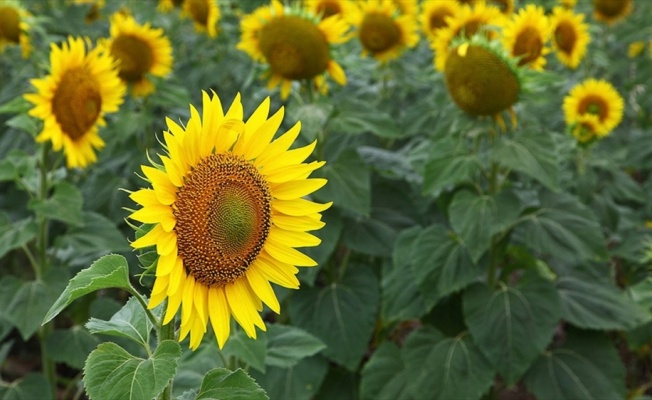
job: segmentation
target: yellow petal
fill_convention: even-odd
[[[195,280],[192,275],[188,275],[186,279],[183,292],[182,307],[182,312],[181,325],[187,325],[190,321],[191,316],[194,314],[193,303],[194,298],[193,293],[195,286]]]
[[[314,218],[310,216],[289,216],[282,214],[274,214],[272,217],[273,224],[283,229],[291,231],[307,231],[316,230],[320,229],[325,226],[324,222]]]
[[[132,247],[137,249],[151,246],[156,245],[161,238],[165,235],[169,235],[169,233],[165,232],[162,228],[160,224],[156,224],[150,231],[133,242],[131,244]]]
[[[271,256],[279,261],[297,266],[304,266],[308,267],[317,265],[317,263],[309,257],[295,249],[278,240],[277,237],[270,235],[267,239],[264,246],[265,251]]]
[[[173,268],[169,275],[169,282],[167,294],[171,296],[177,293],[177,291],[182,287],[181,283],[186,280],[186,275],[185,270],[183,266],[183,260],[178,256]]]
[[[277,169],[284,168],[288,166],[302,163],[311,155],[316,145],[316,141],[313,141],[312,143],[306,146],[299,148],[287,151],[283,153],[274,159],[267,160],[263,166],[263,170],[268,171],[270,174]]]
[[[298,289],[300,284],[296,276],[298,269],[293,265],[281,262],[273,258],[264,252],[261,252],[254,263],[260,264],[259,272],[269,281],[284,287],[292,289]]]
[[[164,319],[162,324],[167,324],[173,319],[177,312],[180,306],[183,296],[183,287],[185,283],[183,280],[181,283],[181,290],[179,290],[173,295],[168,297],[168,305]]]
[[[194,299],[193,304],[197,315],[200,319],[205,326],[208,322],[206,306],[207,298],[207,286],[197,281],[194,287]]]
[[[325,164],[324,160],[319,162],[313,162],[306,164],[291,165],[283,168],[279,168],[274,171],[267,173],[267,171],[262,171],[265,175],[266,180],[271,183],[279,183],[299,179],[305,179],[313,171],[323,166]]]
[[[309,215],[321,212],[329,208],[332,204],[332,202],[321,204],[304,199],[296,199],[292,200],[272,200],[272,206],[275,210],[287,215],[294,216],[302,216]]]
[[[167,294],[167,290],[169,281],[169,275],[164,275],[166,276],[156,277],[156,278],[154,282],[151,294],[153,295],[161,293]]]
[[[134,192],[129,195],[130,199],[139,204],[143,206],[159,206],[163,205],[158,199],[154,190],[152,189],[141,189]]]
[[[176,224],[176,220],[172,212],[172,210],[169,206],[161,205],[155,206],[148,206],[136,211],[130,215],[130,218],[143,223],[160,223],[166,232],[170,232]]]
[[[196,350],[199,346],[206,331],[206,324],[202,322],[199,318],[195,317],[191,330],[190,341],[189,346],[191,350]]]
[[[255,161],[255,166],[264,166],[267,161],[276,159],[281,154],[285,152],[294,142],[300,133],[301,125],[299,120],[294,126],[285,133],[271,143],[259,157]]]
[[[323,178],[314,178],[310,179],[306,179],[286,182],[271,185],[272,193],[273,197],[282,200],[290,200],[300,198],[312,193],[324,186],[327,182],[327,180]]]
[[[246,272],[247,279],[254,292],[271,310],[278,314],[280,313],[280,305],[276,296],[268,280],[264,278],[264,276],[260,274],[258,270],[259,266],[255,263],[253,263]]]
[[[259,127],[256,131],[250,132],[245,131],[245,135],[249,136],[244,148],[243,156],[247,160],[255,159],[270,143],[280,126],[284,116],[284,109],[281,108]]]
[[[311,234],[305,232],[295,231],[291,231],[285,230],[276,226],[272,226],[270,230],[269,236],[275,236],[280,241],[288,246],[293,247],[311,247],[319,245],[321,243],[321,239]]]
[[[169,275],[174,267],[177,260],[177,252],[175,251],[168,254],[159,256],[156,271],[156,277],[160,276]]]
[[[252,299],[248,289],[244,286],[248,283],[240,278],[234,282],[224,286],[225,292],[231,313],[236,320],[243,328],[248,336],[255,339],[256,335],[255,326],[262,326],[264,329],[264,324],[259,314],[256,310],[256,302]]]
[[[174,233],[163,232],[165,234],[161,234],[158,242],[157,243],[157,253],[160,255],[167,255],[169,254],[177,249],[177,235]]]
[[[230,334],[230,318],[231,316],[223,287],[213,287],[208,289],[208,309],[211,323],[220,349],[224,346]]]

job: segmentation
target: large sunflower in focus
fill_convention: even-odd
[[[160,156],[162,165],[143,166],[142,170],[151,187],[138,190],[129,196],[143,208],[131,213],[130,218],[154,226],[149,232],[132,243],[133,248],[155,247],[159,255],[149,307],[153,308],[168,299],[163,324],[169,323],[181,308],[180,341],[190,333],[190,348],[197,349],[210,323],[221,348],[229,337],[231,315],[240,324],[249,337],[256,338],[256,326],[265,331],[265,325],[259,314],[264,303],[277,314],[281,307],[269,282],[289,288],[298,288],[297,266],[315,266],[315,262],[295,248],[318,245],[321,240],[307,232],[324,227],[320,213],[328,208],[330,204],[319,204],[302,198],[325,185],[326,179],[307,179],[311,172],[321,167],[325,162],[303,163],[315,148],[315,142],[305,147],[289,150],[300,131],[299,123],[272,142],[283,118],[283,109],[268,118],[270,102],[268,97],[245,123],[239,94],[225,114],[217,94],[211,98],[204,92],[202,115],[191,105],[191,117],[184,128],[167,118],[168,132],[164,133],[165,154]]]
[[[599,126],[595,130],[595,134],[599,137],[604,137],[619,124],[623,116],[624,102],[622,98],[610,82],[603,80],[589,79],[574,87],[565,98],[563,104],[563,108],[567,124],[571,126],[577,123],[581,117],[587,114],[591,114],[597,116]]]
[[[101,149],[105,144],[98,134],[98,126],[105,126],[104,114],[117,111],[123,100],[125,88],[117,74],[115,60],[99,48],[95,48],[87,53],[83,39],[70,37],[61,47],[51,44],[50,63],[51,74],[41,79],[34,79],[30,82],[39,92],[23,96],[35,106],[28,113],[44,121],[43,129],[36,138],[37,142],[51,141],[54,151],[64,150],[68,168],[84,167],[96,161],[95,149]]]
[[[346,19],[349,14],[351,9],[356,5],[350,0],[305,0],[304,3],[307,10],[311,13],[323,19],[334,15],[338,15],[343,18]]]
[[[550,24],[553,47],[560,62],[570,68],[575,69],[579,64],[585,55],[590,39],[588,26],[584,21],[584,14],[576,14],[571,10],[558,6],[553,9],[553,13],[550,19]]]
[[[613,24],[624,19],[632,12],[633,6],[633,0],[593,0],[594,8],[594,16],[598,21],[602,21],[608,24]]]
[[[4,50],[7,45],[15,44],[20,45],[22,56],[27,59],[31,51],[29,35],[29,24],[25,21],[31,16],[17,1],[11,0],[0,0],[0,55]]]
[[[194,22],[195,29],[199,32],[205,32],[210,37],[216,37],[218,33],[217,25],[221,16],[217,1],[218,0],[183,0],[182,9],[183,15],[189,16]]]
[[[439,30],[448,26],[447,19],[455,16],[461,7],[458,3],[447,0],[431,0],[423,3],[423,8],[419,17],[421,27],[427,38],[432,41],[436,38],[436,35]]]
[[[242,19],[241,24],[242,33],[237,48],[247,53],[255,60],[269,65],[269,89],[281,86],[281,98],[286,99],[289,95],[293,80],[311,80],[322,93],[326,89],[324,75],[327,71],[340,86],[346,84],[346,77],[341,67],[331,56],[331,45],[341,43],[346,40],[345,34],[348,28],[346,22],[337,15],[320,20],[315,16],[302,11],[286,8],[278,1],[274,0],[270,6],[261,7]]]
[[[397,58],[407,48],[415,47],[419,40],[419,36],[417,32],[416,16],[411,14],[399,15],[396,7],[391,0],[368,0],[358,4],[358,8],[352,19],[352,23],[356,28],[356,34],[363,48],[363,55],[370,54],[379,61],[384,62]]]
[[[512,56],[519,58],[519,66],[525,65],[534,70],[542,70],[546,62],[545,56],[550,50],[545,45],[550,36],[550,27],[544,9],[535,5],[529,4],[524,8],[507,23],[503,30],[503,43]]]
[[[121,13],[116,13],[111,18],[110,39],[102,44],[119,63],[119,76],[126,83],[130,84],[133,95],[138,96],[146,96],[155,90],[154,86],[146,76],[149,75],[162,77],[168,74],[172,67],[172,49],[169,39],[165,37],[162,28],[152,28],[148,22],[143,25],[138,24],[132,16]]]

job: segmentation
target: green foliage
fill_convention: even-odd
[[[9,384],[0,381],[0,399],[5,400],[30,400],[44,398],[48,398],[51,392],[50,385],[47,379],[42,374],[36,373],[30,373],[23,378]]]
[[[255,381],[242,370],[232,371],[222,368],[209,371],[202,382],[201,387],[194,400],[209,399],[223,399],[246,400],[265,400],[270,399]]]
[[[137,299],[132,296],[124,306],[107,321],[95,318],[91,318],[85,325],[89,332],[95,334],[101,334],[128,338],[140,344],[146,348],[149,348],[150,336],[153,327],[152,323],[142,311],[142,308]]]

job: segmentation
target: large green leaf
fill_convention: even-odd
[[[397,232],[391,225],[381,219],[372,211],[371,216],[352,219],[345,219],[345,224],[342,233],[342,240],[350,249],[359,253],[383,257],[389,256],[393,247]]]
[[[492,161],[506,167],[523,173],[537,180],[547,187],[553,190],[559,190],[559,162],[556,149],[556,145],[552,135],[545,132],[539,132],[530,134],[514,135],[503,135],[495,144],[490,153],[490,157]]]
[[[36,200],[30,201],[29,206],[32,209],[38,214],[48,218],[56,220],[75,226],[80,226],[84,223],[82,215],[82,195],[78,188],[69,182],[63,181],[58,183],[54,187],[54,192],[53,196],[45,200]]]
[[[26,400],[45,399],[52,398],[52,394],[51,387],[45,376],[39,373],[29,373],[26,376],[11,383],[7,383],[0,381],[0,400]]]
[[[85,329],[79,326],[75,326],[66,330],[56,330],[47,336],[45,344],[47,354],[53,361],[65,363],[71,367],[77,369],[82,369],[89,354],[96,348],[100,341],[97,337],[93,336]]]
[[[479,399],[486,390],[490,387],[494,380],[495,371],[489,362],[468,335],[461,335],[454,338],[446,337],[433,328],[423,328],[409,335],[403,349],[403,355],[409,380],[408,384],[410,392],[414,398],[419,399],[445,400],[449,399],[464,400],[472,400]]]
[[[105,399],[108,393],[112,398],[132,400],[151,399],[159,395],[174,376],[177,368],[177,362],[181,355],[181,347],[176,341],[166,340],[160,343],[152,356],[147,359],[136,358],[116,344],[111,342],[103,343],[89,355],[84,368],[84,385],[88,394],[91,399]]]
[[[211,399],[248,400],[265,400],[269,399],[265,392],[247,373],[240,369],[233,371],[223,368],[219,368],[211,370],[207,373],[202,382],[201,387],[194,400]]]
[[[153,327],[143,308],[136,298],[132,296],[122,308],[107,321],[95,318],[92,318],[87,322],[86,327],[93,334],[102,334],[123,337],[130,339],[142,345],[146,348],[149,348],[150,337],[150,333]]]
[[[321,267],[327,262],[335,250],[340,239],[343,223],[342,218],[336,209],[331,208],[322,213],[322,220],[326,225],[322,228],[311,233],[320,238],[322,241],[319,246],[309,247],[303,248],[301,251],[314,260],[319,265],[311,268],[301,268],[298,276],[302,283],[304,282],[311,286],[313,286]]]
[[[363,265],[350,264],[341,282],[335,282],[323,288],[309,288],[295,293],[291,299],[290,308],[291,318],[295,325],[308,331],[320,339],[328,346],[323,352],[327,357],[351,370],[356,370],[359,363],[367,349],[367,344],[373,330],[379,303],[379,291],[377,278],[371,269]]]
[[[617,352],[613,345],[607,337],[599,333],[584,331],[570,331],[566,343],[561,347],[545,353],[537,360],[524,377],[525,386],[540,400],[575,399],[598,400],[605,399],[626,399],[625,378],[625,371]]]
[[[364,400],[392,399],[397,400],[405,400],[413,398],[408,394],[408,383],[412,377],[407,372],[401,356],[401,351],[395,343],[391,342],[385,342],[375,351],[369,361],[364,365],[360,387],[360,397]]]
[[[561,313],[558,295],[553,284],[533,274],[529,274],[514,286],[501,285],[498,290],[492,290],[484,284],[476,284],[465,291],[463,300],[465,320],[471,334],[479,348],[494,366],[508,385],[514,384],[548,345],[551,340]]]
[[[57,315],[66,307],[76,299],[97,290],[109,288],[120,288],[131,290],[131,286],[129,280],[129,273],[127,261],[123,256],[113,254],[105,256],[96,261],[88,268],[79,272],[75,277],[71,279],[68,285],[60,296],[54,303],[43,319],[43,324],[45,324]]]
[[[323,342],[311,334],[303,330],[296,327],[287,325],[272,324],[267,326],[267,356],[265,361],[267,365],[283,368],[287,368],[293,366],[302,359],[316,354],[327,347]]]
[[[336,160],[328,163],[323,167],[315,172],[315,176],[322,177],[328,179],[328,183],[315,193],[315,197],[323,202],[328,202],[333,201],[335,207],[350,211],[365,216],[369,216],[371,205],[371,175],[370,170],[358,154],[355,149],[348,149],[341,153]]]
[[[402,136],[402,132],[398,128],[394,119],[388,114],[375,111],[370,111],[367,107],[357,110],[350,107],[343,107],[339,113],[330,121],[329,126],[330,130],[353,134],[370,133],[380,137],[389,138],[398,138]]]
[[[265,357],[266,359],[267,339],[267,335],[264,334],[260,335],[257,339],[249,338],[244,331],[238,331],[237,333],[231,336],[224,347],[223,351],[226,356],[233,356],[237,359],[264,373],[266,368]]]
[[[451,226],[460,236],[465,246],[467,247],[473,261],[477,262],[490,247],[494,221],[497,211],[497,207],[495,201],[491,196],[485,195],[481,195],[465,190],[456,193],[449,207],[449,218]]]
[[[35,238],[38,231],[38,226],[32,218],[28,218],[13,222],[3,213],[0,213],[0,258],[4,257],[11,250],[22,247]]]
[[[266,373],[262,374],[254,370],[250,372],[255,379],[266,391],[271,400],[284,400],[288,399],[297,400],[309,400],[313,398],[322,384],[328,370],[328,362],[322,357],[319,355],[303,359],[293,366],[288,368],[268,367]]]
[[[440,152],[439,157],[429,160],[425,166],[423,181],[423,192],[430,195],[437,196],[445,189],[449,189],[461,183],[472,181],[480,169],[481,164],[476,156],[462,153],[452,153]]]

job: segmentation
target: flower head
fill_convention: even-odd
[[[105,0],[74,0],[74,4],[80,5],[84,5],[88,6],[88,10],[84,20],[88,23],[91,23],[95,21],[100,18],[100,11],[105,5]]]
[[[588,113],[590,114],[581,114],[574,123],[570,127],[572,136],[581,144],[588,144],[599,138],[598,132],[600,128],[600,123],[597,115]]]
[[[168,12],[176,8],[180,8],[185,0],[159,0],[158,7],[157,7],[160,11],[164,12]]]
[[[624,106],[624,102],[622,98],[613,86],[608,81],[602,80],[597,80],[591,78],[575,86],[565,98],[563,104],[563,108],[567,125],[572,125],[578,122],[581,116],[588,114],[592,114],[596,116],[599,124],[594,133],[599,137],[604,137],[618,125],[622,119]]]
[[[439,30],[448,26],[448,22],[447,21],[449,17],[454,17],[460,9],[460,4],[446,0],[432,0],[423,3],[423,8],[419,17],[421,27],[427,38],[431,41],[435,39],[436,35]]]
[[[594,8],[594,16],[596,20],[604,22],[611,25],[626,18],[632,11],[633,7],[633,0],[593,0]]]
[[[560,62],[570,68],[575,69],[579,64],[585,55],[590,39],[588,26],[584,21],[584,14],[576,14],[571,10],[560,7],[554,7],[550,21],[553,47]]]
[[[30,25],[25,21],[32,16],[15,0],[0,0],[0,54],[4,51],[6,46],[16,44],[20,45],[23,58],[27,58],[31,52],[31,48],[29,36]]]
[[[307,10],[311,13],[323,19],[334,15],[338,15],[343,18],[346,19],[355,5],[351,0],[306,0],[304,3]]]
[[[542,70],[546,62],[545,55],[550,51],[545,45],[550,36],[550,29],[548,21],[543,8],[530,4],[524,8],[508,22],[506,24],[503,30],[503,40],[505,47],[513,57],[519,57],[518,66],[526,65],[530,68],[536,70]]]
[[[210,37],[216,37],[218,33],[217,24],[221,16],[217,1],[218,0],[183,0],[182,8],[183,14],[190,17],[194,22],[195,29],[199,32],[205,32]]]
[[[98,127],[105,125],[104,114],[117,111],[123,100],[125,88],[117,74],[115,60],[100,48],[95,48],[87,52],[83,39],[70,37],[59,47],[51,43],[50,64],[50,75],[40,79],[33,79],[31,82],[38,92],[24,95],[26,99],[35,106],[28,113],[45,121],[43,129],[36,138],[37,142],[51,141],[54,151],[64,150],[68,168],[84,167],[96,161],[95,149],[101,149],[105,144],[98,134]]]
[[[501,13],[506,16],[512,16],[510,15],[514,12],[515,6],[515,0],[487,0],[489,4],[494,6],[500,9]]]
[[[191,117],[184,128],[167,118],[168,131],[164,133],[165,154],[160,155],[161,165],[143,166],[142,170],[150,186],[132,193],[129,197],[143,207],[129,215],[131,219],[154,226],[149,232],[132,243],[133,248],[155,247],[159,255],[149,307],[153,308],[168,299],[163,323],[170,323],[181,308],[180,341],[190,334],[190,348],[196,349],[205,335],[207,324],[211,324],[221,348],[229,337],[231,315],[240,324],[249,337],[256,338],[256,327],[265,330],[265,325],[259,314],[263,303],[278,314],[281,307],[269,282],[288,288],[298,288],[297,266],[315,266],[315,262],[295,248],[318,245],[321,240],[307,232],[324,227],[320,213],[332,204],[319,204],[302,198],[325,185],[326,179],[307,178],[311,172],[321,167],[325,162],[303,163],[315,148],[315,143],[288,151],[300,131],[299,123],[278,138],[272,141],[283,119],[283,108],[269,117],[270,98],[266,99],[245,122],[239,94],[225,114],[217,94],[210,97],[204,91],[202,115],[191,105]]]

